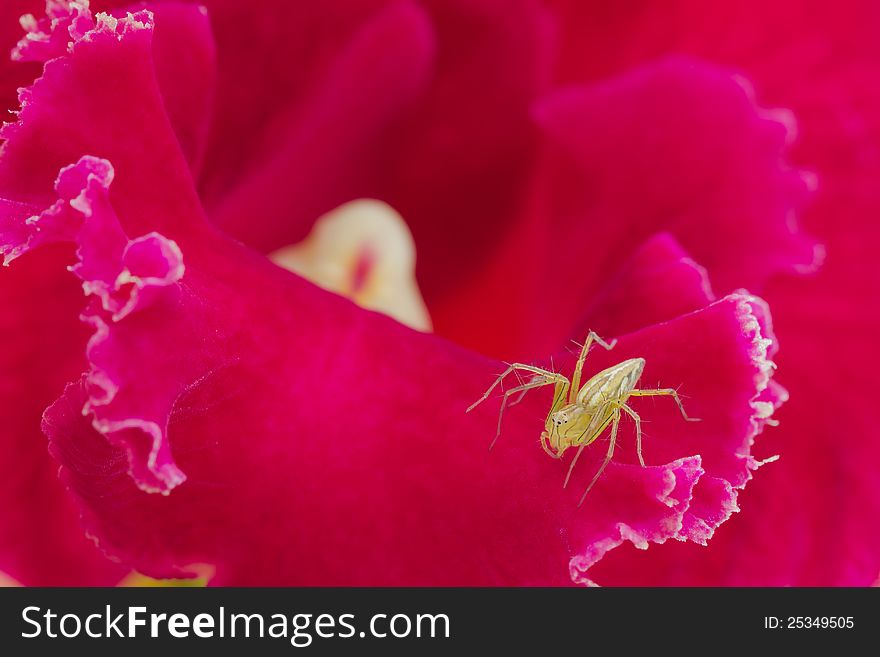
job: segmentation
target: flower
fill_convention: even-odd
[[[788,108],[797,121],[796,137],[787,152],[794,165],[816,173],[816,191],[800,213],[803,226],[823,244],[828,256],[815,276],[773,278],[759,290],[773,309],[774,325],[782,347],[777,358],[781,380],[790,392],[790,401],[778,412],[779,428],[767,434],[767,449],[782,455],[778,463],[767,467],[743,496],[742,504],[762,511],[741,516],[718,532],[711,549],[655,550],[652,564],[639,564],[636,555],[616,553],[599,567],[596,575],[621,584],[822,585],[869,585],[877,581],[880,501],[876,492],[880,438],[873,415],[873,372],[880,359],[875,339],[880,320],[875,300],[880,294],[880,278],[874,268],[878,198],[878,123],[880,100],[876,92],[878,46],[869,26],[877,20],[878,8],[871,2],[817,3],[758,3],[645,2],[630,13],[611,11],[601,14],[570,0],[552,0],[566,30],[557,72],[561,81],[603,79],[672,51],[735,67],[755,84],[764,102]]]
[[[773,377],[778,350],[767,303],[743,289],[766,290],[773,306],[796,314],[798,306],[773,299],[774,286],[810,286],[777,275],[815,269],[819,248],[792,221],[805,205],[811,177],[786,163],[793,122],[786,112],[760,110],[748,85],[718,66],[675,56],[641,64],[601,82],[574,66],[586,21],[554,20],[578,9],[528,1],[348,2],[333,12],[308,2],[262,2],[261,12],[231,0],[197,4],[162,2],[99,14],[87,2],[49,1],[46,20],[28,20],[14,59],[45,62],[40,78],[21,92],[18,119],[4,128],[0,168],[0,249],[10,267],[0,275],[0,291],[10,312],[0,325],[9,350],[0,363],[2,405],[10,410],[0,531],[0,569],[22,583],[113,583],[133,569],[157,578],[213,572],[212,584],[393,584],[868,583],[879,569],[866,552],[841,550],[834,563],[777,577],[733,558],[727,531],[768,543],[767,554],[786,560],[793,536],[818,547],[826,533],[767,530],[803,507],[750,508],[741,492],[761,465],[752,444],[790,395]],[[638,464],[631,425],[623,423],[613,460],[579,509],[576,502],[606,453],[600,443],[585,451],[569,486],[562,487],[567,464],[548,458],[537,443],[552,395],[537,389],[505,413],[500,440],[490,453],[499,407],[468,408],[513,358],[571,373],[577,356],[566,347],[592,329],[619,340],[613,350],[589,352],[589,373],[635,356],[646,360],[641,386],[678,388],[695,423],[685,423],[670,399],[632,400],[645,423],[644,468]],[[370,230],[339,250],[322,246],[319,229],[304,242],[318,217],[360,197],[353,207],[399,213],[412,230],[421,300],[412,278],[410,246],[374,249]],[[852,462],[857,480],[830,501],[809,498],[817,510],[834,503],[842,535],[857,545],[863,512],[847,496],[870,485],[870,465]],[[782,458],[755,476],[808,487],[819,460],[785,469],[798,448],[782,425],[775,431]],[[384,313],[410,319],[425,333],[363,308],[270,262],[269,252],[294,255],[289,267]],[[789,325],[805,346],[825,332]],[[321,257],[342,268],[322,280]]]

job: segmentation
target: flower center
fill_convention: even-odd
[[[415,243],[402,217],[386,203],[369,199],[360,199],[345,204],[319,218],[309,235],[300,243],[277,250],[269,256],[274,263],[306,278],[325,289],[347,297],[362,307],[383,313],[419,331],[431,332],[431,320],[417,284],[415,276]]]

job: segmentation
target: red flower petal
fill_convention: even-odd
[[[530,395],[507,420],[504,439],[490,455],[484,448],[494,431],[496,412],[486,404],[469,416],[463,411],[501,366],[332,296],[214,233],[202,219],[180,151],[173,150],[169,124],[161,120],[160,95],[149,60],[149,15],[114,25],[103,23],[66,58],[49,63],[10,137],[0,181],[15,180],[9,169],[28,164],[33,176],[45,169],[36,146],[51,138],[49,161],[76,147],[114,155],[126,167],[109,188],[113,170],[108,162],[88,156],[58,176],[59,203],[30,225],[46,233],[45,242],[74,235],[79,244],[77,272],[93,301],[83,318],[98,328],[87,350],[91,371],[46,413],[45,426],[67,482],[82,503],[87,525],[107,549],[152,574],[171,574],[196,562],[217,565],[217,583],[569,583],[569,559],[579,580],[590,561],[623,538],[641,545],[694,535],[692,517],[709,523],[727,513],[724,496],[695,495],[702,472],[741,487],[748,477],[750,439],[761,424],[754,403],[766,395],[768,368],[758,302],[739,294],[702,310],[623,337],[614,352],[591,355],[591,368],[639,355],[649,359],[644,381],[681,386],[692,412],[703,417],[701,424],[685,423],[672,406],[639,404],[652,423],[645,452],[650,468],[635,466],[632,445],[622,438],[618,455],[580,510],[575,503],[600,451],[589,450],[569,489],[561,486],[565,464],[550,460],[536,445],[548,392]],[[99,132],[86,122],[58,131],[58,105],[101,116],[97,103],[115,101]],[[92,84],[88,98],[76,97],[73,86],[112,75],[125,81],[127,94],[116,96]],[[13,251],[35,245],[14,214],[6,217],[5,238]],[[136,159],[128,156],[134,140],[120,125],[138,110],[140,138],[146,140]]]
[[[21,582],[36,585],[114,584],[124,576],[126,569],[107,560],[83,532],[77,507],[57,478],[57,464],[47,455],[46,440],[38,428],[43,411],[84,365],[83,350],[89,331],[75,319],[82,305],[78,283],[63,270],[72,257],[68,247],[54,247],[26,256],[0,276],[0,303],[7,309],[0,324],[0,339],[7,347],[0,362],[0,406],[3,410],[4,441],[0,459],[2,512],[0,516],[0,568]],[[38,63],[14,63],[7,57],[0,57],[0,88],[5,106],[11,109],[18,106],[14,93],[9,99],[5,94],[33,81],[41,69]],[[4,3],[0,12],[0,34],[8,52],[21,35],[18,15],[43,9],[45,1]],[[40,207],[0,200],[0,224],[11,216],[22,218],[39,213]]]
[[[37,429],[43,410],[84,367],[84,347],[89,332],[75,320],[83,305],[76,281],[63,270],[70,259],[69,249],[54,247],[48,251],[26,255],[0,278],[0,294],[8,311],[2,326],[3,344],[16,345],[0,365],[0,404],[4,408],[5,442],[0,468],[4,473],[3,500],[15,500],[2,506],[8,510],[0,522],[0,567],[22,582],[34,584],[107,584],[117,582],[126,571],[106,559],[83,534],[76,511],[56,478],[57,466],[47,454],[45,439]],[[117,161],[127,162],[132,175],[132,216],[143,210],[146,216],[174,218],[162,204],[165,197],[149,191],[150,171],[174,170],[178,150],[176,140],[168,138],[164,111],[151,81],[151,59],[141,51],[134,57],[124,55],[122,47],[113,54],[125,60],[82,72],[99,59],[92,54],[115,38],[105,31],[96,37],[96,44],[78,47],[77,63],[85,66],[70,68],[67,58],[48,64],[46,77],[31,91],[22,92],[24,99],[42,103],[39,108],[28,104],[22,114],[23,124],[7,127],[3,133],[11,138],[0,164],[0,176],[4,181],[0,196],[13,196],[19,201],[0,201],[0,227],[17,229],[19,239],[34,231],[19,220],[40,214],[40,209],[51,202],[52,167],[86,150],[85,144],[112,153]],[[140,133],[107,130],[120,122],[114,112],[127,91],[138,113],[126,115],[132,120],[143,119]],[[141,154],[140,136],[172,155],[158,155],[159,167]],[[71,78],[79,74],[90,81],[87,88],[98,89],[101,97],[87,99]],[[122,89],[128,72],[142,75],[133,89]],[[158,124],[161,135],[150,135],[149,126]],[[120,81],[113,87],[101,83],[109,78]],[[71,123],[69,116],[94,118]],[[55,209],[63,216],[64,206]],[[21,501],[33,500],[34,507]]]
[[[691,258],[670,234],[662,233],[652,237],[640,247],[608,281],[594,298],[573,332],[574,336],[584,335],[591,329],[603,334],[617,334],[629,332],[653,324],[662,322],[701,308],[715,300],[706,271]]]
[[[880,455],[874,379],[880,356],[875,337],[880,331],[877,303],[866,301],[880,298],[876,261],[880,132],[880,97],[878,79],[880,47],[874,33],[879,18],[877,3],[857,0],[834,3],[767,2],[707,3],[690,0],[648,2],[612,8],[586,3],[556,0],[549,4],[565,7],[561,22],[565,52],[559,60],[563,78],[570,81],[607,76],[670,52],[686,53],[736,68],[753,80],[763,102],[790,108],[798,120],[798,136],[791,150],[791,161],[816,173],[818,184],[815,200],[803,211],[803,224],[827,246],[828,259],[818,275],[807,280],[774,280],[766,291],[784,349],[779,360],[792,401],[779,413],[780,427],[767,436],[772,453],[781,453],[780,461],[763,471],[742,501],[764,512],[744,514],[719,531],[709,551],[688,548],[654,550],[649,562],[621,550],[596,568],[602,581],[656,585],[869,585],[875,583],[880,565],[880,488]]]
[[[546,534],[566,529],[568,549],[586,551],[571,563],[579,582],[593,559],[625,538],[642,547],[687,532],[692,488],[704,469],[700,457],[649,468],[614,463],[596,487],[588,512],[572,512],[573,492],[559,489],[560,470],[537,449],[524,422],[513,426],[495,464],[478,444],[453,437],[471,434],[462,404],[474,396],[472,380],[488,363],[456,353],[434,339],[357,309],[275,269],[218,268],[210,279],[190,271],[186,296],[115,318],[95,338],[104,351],[89,350],[94,369],[85,387],[75,387],[45,416],[56,454],[67,467],[66,480],[85,501],[90,527],[105,539],[105,546],[153,575],[176,574],[176,567],[196,562],[217,565],[220,582],[354,583],[518,583],[560,582],[544,558],[535,563],[534,551],[548,549]],[[660,372],[701,392],[695,412],[724,415],[692,429],[684,428],[676,412],[652,411],[655,446],[645,451],[650,461],[665,463],[668,454],[699,447],[715,472],[742,487],[747,479],[749,438],[756,424],[753,400],[767,384],[766,341],[761,338],[752,302],[735,296],[703,311],[625,338],[614,354],[597,354],[592,366],[639,353],[649,360],[646,378]],[[192,479],[168,498],[139,494],[125,473],[128,469],[142,488],[152,490],[173,444]],[[335,327],[359,325],[358,336],[330,379],[311,377],[326,353],[313,347],[317,339],[333,345]],[[111,377],[119,390],[106,407],[127,415],[109,426],[103,422],[87,384],[115,368],[123,376]],[[505,567],[477,574],[457,549],[475,555],[471,537],[479,538],[478,563],[488,563],[501,542],[524,541],[517,556],[506,555]],[[335,380],[345,380],[344,411],[370,428],[355,446],[346,440],[352,429],[346,422],[327,421],[339,404],[332,393]],[[471,523],[486,527],[487,514],[528,524],[528,538],[503,533],[490,540]],[[148,429],[154,450],[138,450],[139,438],[116,430],[166,426],[155,417],[144,423],[144,411],[158,410],[170,420],[168,432],[159,438]],[[291,506],[291,521],[252,526],[283,499]],[[276,295],[296,306],[311,308],[309,329],[283,310],[285,303],[266,303]],[[128,456],[88,428],[82,414],[70,408],[96,411],[92,426],[128,449]],[[421,367],[431,370],[443,387],[417,390]],[[327,558],[355,545],[359,557],[341,566]],[[430,462],[431,470],[413,478],[385,476],[386,467],[397,473],[418,472]],[[476,424],[486,429],[494,424],[494,411],[482,411]],[[229,263],[235,249],[214,244],[221,263]],[[110,209],[94,200],[86,225]],[[466,499],[482,499],[487,507],[463,512]],[[83,248],[95,234],[83,230],[80,256],[100,253]],[[280,376],[267,380],[263,366],[273,362]],[[717,366],[708,373],[699,366],[712,355]],[[430,434],[419,430],[428,412],[432,414]],[[447,535],[450,512],[459,530]],[[235,289],[242,284],[253,293],[236,297]],[[208,509],[226,510],[221,524]],[[261,335],[267,330],[286,339],[267,340]],[[366,492],[371,491],[366,505],[352,503]],[[390,367],[386,357],[395,352],[394,362],[411,365]],[[260,301],[260,315],[245,310]],[[303,537],[302,528],[324,528]],[[181,480],[165,479],[164,491]],[[297,546],[295,559],[282,558]],[[292,405],[282,403],[296,390]],[[204,349],[208,335],[216,346]],[[241,335],[233,341],[215,336]],[[244,305],[230,313],[230,303]],[[92,269],[84,259],[80,271]]]
[[[558,474],[530,440],[513,449],[517,458],[493,469],[483,446],[452,439],[474,420],[464,414],[465,400],[474,396],[471,375],[486,371],[487,362],[450,349],[448,345],[356,308],[258,260],[251,264],[237,248],[216,242],[212,251],[222,264],[209,279],[190,270],[173,300],[159,299],[121,315],[105,287],[120,277],[108,273],[86,285],[113,314],[97,331],[88,352],[93,368],[83,387],[74,387],[46,414],[46,428],[56,441],[53,450],[66,466],[65,480],[85,499],[90,528],[107,535],[106,546],[154,574],[176,574],[176,567],[198,561],[218,566],[220,582],[472,582],[564,582],[565,542],[559,540],[559,523],[580,523],[571,510],[571,493],[559,496]],[[642,479],[612,516],[632,526],[629,539],[663,541],[680,522],[700,470],[696,457],[601,481],[602,490]],[[528,551],[501,567],[479,572],[452,550],[471,550],[471,539],[481,540],[483,567],[503,540],[523,540],[496,534],[491,545],[474,533],[487,523],[486,513],[526,522],[536,514],[535,532],[555,536],[556,571],[523,570]],[[77,272],[105,272],[108,251],[89,248],[112,224],[112,208],[106,203],[107,167],[88,158],[59,176],[59,190],[76,174],[91,172],[73,207],[84,215]],[[330,379],[309,376],[325,357],[313,341],[333,341],[335,327],[359,325],[359,338]],[[395,349],[413,367],[426,367],[454,385],[399,396],[398,392],[418,387],[416,373],[389,367],[389,349]],[[348,444],[349,425],[327,420],[339,402],[332,396],[335,380],[346,380],[345,405],[360,422],[360,444]],[[547,515],[547,494],[523,496],[509,486],[535,476],[554,479],[558,510]],[[285,499],[298,510],[289,523],[274,523],[257,534],[248,525],[265,514],[273,499]],[[168,471],[171,439],[192,480],[166,498],[136,492],[126,470],[143,490],[168,490],[182,482],[177,469]],[[326,570],[335,539],[359,550],[358,558],[348,565]],[[575,525],[580,543],[619,529],[607,518],[596,519],[592,528]],[[495,501],[472,518],[449,495]],[[429,462],[438,466],[431,477],[386,477],[382,465],[390,459],[394,473],[415,472]],[[475,490],[448,489],[459,477],[459,466],[472,471]],[[436,521],[456,515],[460,531],[438,535]],[[328,519],[345,529],[302,536],[301,527],[323,527]],[[284,308],[310,307],[309,328]],[[222,523],[203,515],[208,509],[223,507],[227,516]],[[369,491],[377,499],[366,508],[352,502]],[[432,433],[417,431],[432,408]],[[529,531],[526,547],[547,548]],[[267,361],[279,371],[274,381],[264,376]],[[256,542],[242,545],[240,530],[252,534]],[[302,546],[294,559],[282,559],[294,545]],[[495,424],[491,413],[482,413],[484,428]],[[714,320],[723,326],[732,303]],[[319,505],[304,491],[321,490]],[[80,410],[94,413],[90,429]],[[286,339],[266,340],[265,330]],[[263,313],[247,310],[258,301]]]
[[[522,218],[498,258],[484,267],[483,275],[471,287],[431,313],[438,331],[466,345],[507,358],[560,344],[588,302],[637,247],[656,232],[669,231],[700,263],[708,266],[719,289],[728,292],[742,285],[761,285],[772,272],[813,262],[814,244],[791,228],[791,216],[807,192],[803,176],[781,160],[787,128],[773,115],[758,110],[747,91],[725,71],[683,60],[667,60],[602,84],[572,88],[540,101],[534,112],[550,142]]]
[[[350,199],[367,196],[386,200],[406,218],[420,246],[418,265],[420,282],[428,298],[439,297],[462,282],[495,246],[506,221],[513,215],[532,162],[535,132],[528,116],[529,104],[545,88],[553,36],[547,13],[536,1],[448,0],[441,2],[350,2],[332,11],[311,3],[263,2],[258,16],[241,2],[207,1],[219,46],[221,74],[210,162],[200,186],[212,220],[248,245],[267,252],[303,239],[315,218]],[[265,220],[252,222],[255,213]]]
[[[369,23],[383,22],[377,17],[386,6],[394,4],[394,8],[385,12],[386,22],[398,23],[421,12],[410,4],[385,0],[336,0],[332,7],[324,3],[291,2],[287,0],[263,0],[257,12],[251,4],[229,0],[205,0],[213,34],[217,44],[218,86],[215,100],[205,169],[200,179],[200,189],[209,209],[219,209],[227,195],[234,192],[236,186],[261,169],[264,162],[272,155],[287,122],[298,122],[312,114],[311,124],[319,121],[318,110],[309,109],[314,96],[337,118],[343,107],[329,107],[321,95],[323,83],[342,55]],[[424,34],[416,19],[405,24],[418,29],[415,35],[396,33],[408,46],[420,40]],[[293,225],[295,233],[272,248],[290,244],[306,233],[308,226]],[[361,102],[382,107],[386,102],[382,97],[357,97]],[[349,198],[327,200],[331,205],[319,208],[319,215]],[[275,193],[272,198],[279,206],[289,209],[283,195]],[[387,47],[397,54],[401,46],[390,42]],[[387,77],[390,72],[386,63],[379,72]],[[314,156],[330,158],[330,154],[315,152]],[[267,215],[264,223],[268,226],[275,218]],[[422,60],[423,53],[406,51]],[[361,90],[366,92],[365,82],[357,81]],[[324,133],[324,139],[332,139],[335,135]],[[342,142],[335,145],[349,152]],[[319,145],[305,144],[316,151]],[[401,62],[407,68],[411,62]]]
[[[709,269],[719,290],[761,285],[772,272],[810,267],[814,261],[814,242],[795,232],[790,217],[801,204],[807,186],[801,174],[784,166],[782,152],[792,119],[784,113],[757,112],[750,93],[723,71],[685,60],[667,60],[602,84],[570,89],[542,102],[536,111],[540,123],[561,150],[556,174],[565,180],[551,191],[557,226],[570,227],[574,222],[570,217],[589,217],[578,235],[603,245],[603,252],[589,264],[592,271],[601,270],[602,263],[619,257],[618,245],[636,237],[631,233],[663,228],[674,234],[684,247]],[[587,184],[592,194],[582,194]],[[631,193],[635,183],[640,193]]]
[[[714,299],[705,270],[694,262],[668,234],[661,234],[649,240],[602,290],[573,335],[583,335],[591,326],[607,334],[619,334],[655,323],[659,323],[702,307]],[[742,482],[742,471],[729,479],[713,475],[711,469],[696,485],[690,507],[684,517],[680,535],[703,546],[713,535],[715,529],[738,510],[734,486]],[[760,417],[775,409],[788,398],[786,392],[771,381],[760,397],[753,400],[756,429],[764,423]],[[774,342],[767,346],[769,350],[763,358],[772,357],[776,351],[774,338],[767,322],[766,310],[760,303],[752,302],[751,311],[759,322],[760,334]],[[733,453],[748,453],[745,445],[731,445]],[[760,402],[769,402],[770,407],[761,407]],[[748,467],[751,462],[741,463]]]
[[[240,141],[262,143],[262,150],[249,169],[238,172],[238,179],[231,184],[209,168],[204,197],[213,222],[252,247],[268,251],[301,240],[319,215],[354,197],[369,195],[366,183],[375,177],[372,153],[385,147],[377,141],[412,102],[429,75],[433,52],[433,35],[423,12],[409,3],[396,3],[365,24],[340,53],[300,108],[286,107],[273,119],[271,133],[252,136],[250,126],[233,136]],[[225,145],[231,134],[217,136]],[[265,221],[254,222],[254,216],[265,217]],[[278,82],[263,80],[274,88]]]
[[[19,17],[23,14],[41,12],[45,7],[45,0],[29,0],[21,2],[5,3],[0,4],[0,110],[5,118],[7,111],[12,111],[18,109],[18,102],[16,90],[20,87],[30,84],[39,75],[40,67],[37,63],[25,63],[13,62],[8,55],[21,37],[22,28],[19,23]]]
[[[125,236],[109,202],[108,191],[113,178],[113,169],[106,161],[86,156],[77,165],[63,169],[56,184],[60,199],[52,208],[26,225],[45,241],[76,240],[78,248],[79,263],[71,268],[83,281],[83,290],[96,297],[82,319],[96,329],[86,351],[92,369],[86,380],[90,396],[82,412],[93,414],[93,425],[110,440],[122,444],[131,452],[132,475],[146,491],[167,491],[186,479],[173,463],[164,435],[169,405],[179,393],[170,385],[164,385],[165,390],[156,390],[157,383],[168,384],[160,375],[169,364],[158,358],[145,358],[146,363],[156,368],[153,372],[140,371],[136,381],[127,380],[124,372],[115,371],[114,367],[129,351],[134,357],[138,352],[138,341],[125,337],[133,326],[148,334],[152,328],[142,310],[156,303],[173,304],[179,291],[175,287],[185,270],[179,249],[175,243],[155,233],[131,241]],[[118,329],[116,340],[109,340],[110,327],[134,314],[139,314]],[[186,361],[175,360],[169,365],[182,376],[187,376]],[[31,239],[21,248],[31,248]],[[172,396],[163,403],[162,396]]]
[[[206,151],[217,82],[215,45],[208,18],[202,6],[168,2],[155,6],[155,32],[153,42],[153,58],[157,81],[162,93],[163,103],[178,140],[194,174],[198,175],[202,168]]]
[[[167,162],[178,163],[180,147],[175,135],[167,130],[166,104],[170,105],[181,93],[169,88],[167,98],[160,94],[155,68],[166,70],[163,77],[167,84],[184,84],[185,73],[173,78],[167,71],[169,64],[154,63],[152,47],[152,14],[142,11],[125,19],[117,19],[101,14],[88,39],[78,41],[74,48],[80,56],[74,58],[65,57],[47,62],[42,76],[33,87],[20,90],[21,112],[18,122],[6,125],[0,134],[8,140],[0,166],[0,195],[44,208],[53,198],[51,183],[61,168],[79,159],[86,152],[115,156],[113,162],[127,164],[126,173],[117,181],[116,189],[129,187],[138,189],[140,213],[147,216],[161,209],[164,200],[151,193],[150,180]],[[203,25],[189,11],[174,13],[165,8],[166,42],[176,30],[192,30],[196,45],[192,53],[203,52],[208,46],[198,38],[203,35]],[[120,62],[100,61],[108,45],[130,32],[134,34],[120,50]],[[167,46],[157,49],[159,60],[169,59],[173,54]],[[176,129],[185,136],[198,129],[186,126],[186,121]],[[74,127],[70,125],[69,116],[81,117]],[[150,135],[162,140],[157,143],[149,143]],[[134,81],[143,82],[144,87],[137,88]],[[130,129],[135,122],[142,131]],[[109,130],[108,126],[118,126],[118,131]],[[101,73],[109,77],[96,76],[92,73]]]
[[[201,219],[199,200],[191,189],[182,186],[157,195],[154,190],[161,188],[165,179],[188,180],[189,170],[167,118],[151,57],[152,14],[142,12],[122,21],[100,16],[95,30],[73,47],[73,55],[47,62],[42,77],[30,88],[21,90],[22,108],[18,122],[6,125],[0,134],[7,139],[0,165],[0,196],[35,207],[48,207],[54,203],[52,184],[59,170],[86,154],[109,157],[118,171],[113,187],[114,205],[124,216],[125,230],[135,235],[168,228],[178,241],[185,242],[184,230]],[[72,124],[68,116],[84,117]],[[181,213],[189,218],[181,222]]]
[[[35,14],[22,16],[21,23],[26,32],[11,53],[13,61],[21,61],[44,62],[67,54],[69,43],[81,39],[85,34],[94,29],[95,25],[89,6],[88,0],[84,2],[73,0],[45,0],[45,16],[37,18]]]
[[[0,271],[0,303],[6,310],[0,323],[0,340],[5,347],[0,358],[0,405],[2,409],[3,437],[0,455],[0,569],[23,583],[35,585],[109,585],[118,582],[127,570],[108,561],[85,535],[79,520],[79,509],[57,478],[58,465],[48,454],[46,438],[39,429],[41,415],[47,406],[84,367],[83,350],[89,331],[76,320],[82,305],[82,297],[76,279],[63,271],[72,258],[69,248],[55,246],[22,257],[12,268]]]
[[[500,245],[525,196],[536,153],[536,132],[528,108],[547,89],[549,68],[555,53],[556,37],[551,15],[533,0],[429,0],[424,2],[431,16],[438,43],[437,71],[430,87],[404,122],[404,130],[390,138],[391,145],[400,144],[380,195],[400,212],[410,225],[419,248],[417,269],[420,285],[430,305],[468,283],[488,255]]]
[[[653,467],[632,466],[632,448],[622,438],[619,454],[579,512],[575,504],[599,453],[590,451],[569,490],[560,488],[565,466],[548,459],[535,443],[547,397],[536,395],[508,418],[502,441],[490,455],[484,448],[495,424],[496,409],[487,407],[471,417],[462,412],[495,366],[329,297],[291,277],[238,269],[235,278],[260,277],[261,315],[244,320],[242,350],[226,355],[239,361],[196,379],[174,404],[167,437],[187,481],[166,497],[141,493],[127,475],[130,459],[95,432],[79,411],[86,399],[84,388],[74,387],[46,414],[46,426],[68,483],[84,503],[90,528],[102,537],[102,546],[152,575],[168,575],[193,562],[217,565],[219,583],[563,584],[569,557],[580,580],[589,563],[624,538],[640,546],[686,536],[693,485],[703,472],[700,456],[681,460],[680,455],[697,446],[717,473],[745,482],[753,399],[762,384],[765,368],[753,350],[755,322],[745,298],[731,298],[702,311],[623,339],[613,355],[597,354],[595,365],[639,353],[655,364],[645,380],[682,381],[686,390],[701,391],[688,402],[706,418],[699,426],[685,424],[675,410],[647,404],[641,412],[652,421],[646,457]],[[157,374],[144,358],[155,357],[159,343],[180,345],[170,357],[192,358],[192,350],[177,330],[138,335],[150,348],[123,361],[118,351],[115,366],[131,372]],[[283,310],[284,303],[267,304],[281,286],[292,305],[311,308],[309,329]],[[355,325],[358,336],[329,365],[326,355],[343,342],[339,327]],[[198,293],[198,277],[188,284],[199,297],[185,316],[207,306],[224,317],[216,302]],[[723,507],[692,509],[710,519],[724,514]],[[719,365],[708,373],[701,366],[711,355]],[[214,280],[215,292],[236,298]],[[283,341],[259,339],[267,330]],[[274,376],[266,377],[265,363],[274,363]],[[130,316],[111,329],[123,331]],[[319,368],[331,377],[309,375]],[[430,384],[419,374],[430,370]]]

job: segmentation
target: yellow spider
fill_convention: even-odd
[[[673,398],[686,421],[700,421],[688,416],[675,389],[635,389],[636,385],[644,369],[645,358],[632,358],[610,367],[594,375],[581,386],[580,382],[588,351],[594,341],[608,351],[616,345],[616,340],[607,343],[591,330],[581,349],[571,381],[561,374],[521,363],[513,363],[500,375],[479,400],[468,408],[468,412],[487,399],[504,378],[513,372],[524,371],[533,375],[529,381],[506,391],[503,396],[496,435],[489,447],[491,449],[500,436],[502,419],[505,408],[519,402],[528,390],[552,384],[555,386],[553,400],[541,437],[541,443],[545,452],[558,460],[569,447],[579,447],[569,467],[563,486],[567,486],[573,470],[584,448],[597,440],[607,427],[611,424],[611,434],[606,457],[580,499],[578,506],[582,505],[587,495],[613,457],[622,410],[635,421],[637,451],[640,464],[646,466],[642,454],[641,418],[626,402],[631,397],[656,396],[669,396]],[[521,392],[519,399],[509,404],[510,396]]]

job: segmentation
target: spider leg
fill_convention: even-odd
[[[588,486],[584,492],[578,504],[578,508],[582,505],[587,495],[612,459],[614,452],[620,420],[620,411],[616,407],[611,425],[612,429],[609,443],[609,447],[604,460]]]
[[[566,476],[563,484],[563,488],[567,487],[570,478],[573,470],[575,466],[583,451],[587,445],[583,443],[579,448],[571,462]]]
[[[561,458],[558,454],[553,451],[550,445],[549,440],[549,436],[546,431],[541,433],[541,443],[542,447],[546,453],[550,456],[555,459]]]
[[[634,390],[629,393],[629,396],[641,397],[650,396],[671,396],[677,405],[684,420],[692,422],[701,421],[701,419],[689,417],[685,410],[680,398],[676,390],[671,388],[667,388],[663,389],[648,389]]]
[[[580,446],[570,464],[563,484],[563,488],[566,488],[571,476],[573,470],[585,447],[592,443],[595,438],[592,440],[584,440],[584,436],[592,431],[591,435],[597,437],[604,430],[604,426],[597,429],[594,427],[594,423],[592,421],[584,430],[576,440],[572,441],[572,445],[580,445]]]
[[[617,343],[616,339],[606,342],[594,332],[590,331],[585,342],[582,346],[574,371],[571,387],[569,391],[569,403],[573,402],[579,389],[582,376],[582,372],[589,349],[594,341],[607,350],[611,350]]]
[[[516,399],[508,403],[508,407],[512,407],[521,402],[525,395],[528,390],[523,390]],[[524,384],[523,377],[521,377],[518,371],[514,370],[514,375],[515,375],[520,386]],[[530,378],[528,382],[532,382],[540,377],[536,375]]]
[[[553,372],[532,366],[518,363],[513,363],[500,375],[496,379],[481,397],[477,401],[467,408],[466,412],[469,412],[488,398],[492,391],[510,374],[519,370],[527,371],[540,376],[560,382],[568,383],[567,379],[561,375]]]
[[[561,406],[563,401],[567,398],[567,391],[570,386],[568,379],[561,375],[555,374],[556,378],[553,383],[562,386],[562,391],[560,395],[559,391],[554,393],[554,400],[551,412]],[[514,406],[520,403],[523,399],[527,390],[523,390],[516,399],[508,403],[508,407]],[[535,375],[528,381],[531,382],[544,378],[548,375]],[[522,384],[522,380],[517,373],[520,384]]]
[[[500,436],[503,416],[504,411],[508,404],[509,397],[514,393],[522,391],[523,394],[531,389],[556,383],[556,381],[542,377],[539,381],[537,377],[530,382],[513,388],[504,393],[499,413],[496,435],[488,447],[490,451]]]
[[[642,467],[646,467],[646,466],[642,453],[642,433],[640,416],[635,411],[625,404],[620,404],[620,408],[623,410],[634,420],[636,428],[636,442],[638,458]]]
[[[516,399],[509,402],[508,407],[514,406],[520,403],[523,399],[528,389],[522,391]],[[529,382],[532,382],[539,378],[537,375],[532,377]],[[520,381],[521,385],[522,383],[521,379]]]

